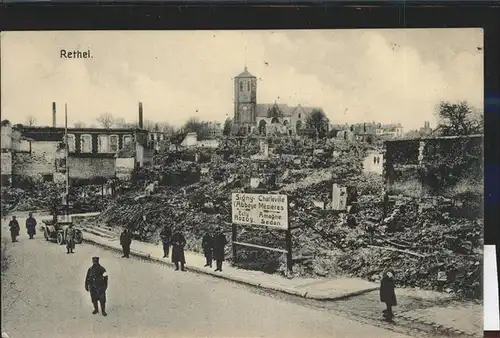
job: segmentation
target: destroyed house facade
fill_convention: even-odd
[[[482,194],[483,186],[483,135],[429,137],[415,139],[393,140],[385,141],[384,176],[387,188],[419,194],[454,196],[458,194],[470,194],[475,195]]]
[[[68,145],[69,157],[68,162],[70,181],[91,181],[97,179],[107,179],[115,176],[117,157],[125,157],[134,158],[134,162],[138,167],[152,162],[152,151],[148,142],[148,131],[139,129],[68,128]],[[20,135],[19,139],[13,138],[11,143],[12,155],[12,180],[14,184],[22,182],[25,178],[40,179],[47,181],[60,181],[65,179],[65,169],[66,161],[64,137],[65,133],[65,128],[43,127],[30,127],[18,125],[12,129]]]

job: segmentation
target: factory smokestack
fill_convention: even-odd
[[[56,125],[56,102],[53,102],[52,105],[52,125],[55,129]]]
[[[142,129],[143,129],[143,109],[142,102],[139,102],[139,128]]]

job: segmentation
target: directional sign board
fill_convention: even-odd
[[[237,224],[258,225],[283,229],[288,229],[288,204],[286,195],[264,194],[238,193],[232,193],[232,222]]]

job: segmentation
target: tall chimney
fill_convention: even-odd
[[[143,127],[143,109],[142,102],[139,102],[139,128],[142,129]]]
[[[52,125],[55,129],[56,125],[56,102],[53,102],[52,105]]]

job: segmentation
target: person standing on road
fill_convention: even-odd
[[[207,231],[202,240],[202,246],[205,258],[206,258],[206,262],[205,267],[212,267],[213,257],[213,247],[214,243],[212,235]]]
[[[92,260],[93,264],[88,270],[86,275],[85,284],[85,290],[90,293],[92,303],[94,307],[92,314],[98,314],[98,301],[101,306],[101,311],[103,316],[108,316],[105,310],[106,298],[106,293],[108,285],[108,276],[107,272],[105,268],[99,264],[99,257],[93,257]]]
[[[132,235],[128,229],[126,227],[121,234],[120,237],[120,243],[122,247],[123,251],[123,256],[121,257],[129,258],[130,251],[130,247],[132,240]]]
[[[395,292],[394,271],[390,268],[383,272],[380,289],[380,301],[386,304],[386,310],[383,311],[385,320],[392,321],[393,317],[393,313],[392,308],[393,306],[397,306],[397,302]]]
[[[20,227],[18,222],[16,218],[16,216],[12,216],[12,220],[9,222],[9,226],[11,235],[12,243],[17,242],[17,236],[19,236],[20,231]]]
[[[219,227],[217,231],[217,233],[214,239],[214,243],[213,248],[214,259],[216,260],[216,271],[222,272],[222,266],[225,256],[225,247],[227,244],[227,240],[225,235],[223,232],[221,227]]]
[[[71,222],[65,230],[65,238],[66,242],[67,254],[74,253],[75,243],[75,239],[76,233],[72,223]]]
[[[165,226],[160,234],[161,240],[162,240],[163,248],[164,255],[163,258],[168,258],[169,256],[169,251],[172,234],[172,231],[170,227],[169,226]]]
[[[186,240],[184,236],[181,231],[177,230],[172,237],[172,261],[175,265],[175,270],[178,271],[179,269],[179,262],[181,265],[181,270],[185,272],[185,257],[184,248],[186,244]]]
[[[35,218],[33,217],[31,212],[30,211],[29,216],[26,220],[26,226],[27,232],[29,236],[29,239],[33,239],[33,237],[36,233],[36,228],[37,222]]]

